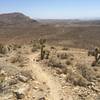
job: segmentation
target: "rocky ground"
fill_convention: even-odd
[[[7,46],[9,45],[2,47],[4,48],[0,52],[0,100],[100,100],[100,65],[92,67],[91,64],[94,60],[94,57],[90,56],[87,55],[87,50],[81,49],[59,47],[56,47],[46,46],[45,50],[50,52],[49,53],[49,59],[45,58],[45,59],[41,61],[40,58],[40,48],[35,45],[31,44],[23,45],[21,46],[12,44],[12,45]]]

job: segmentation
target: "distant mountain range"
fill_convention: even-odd
[[[16,26],[14,25],[22,26],[25,25],[23,26],[27,25],[37,23],[37,21],[30,18],[30,17],[23,15],[25,14],[19,13],[10,13],[6,14],[0,14],[0,26],[6,26],[11,25]]]
[[[40,19],[37,21],[47,24],[73,24],[86,25],[100,25],[100,20],[98,19],[88,20],[74,19]]]
[[[29,25],[32,24],[30,25],[38,23],[38,21],[43,24],[51,24],[49,23],[54,24],[68,24],[68,25],[72,24],[76,24],[85,25],[83,24],[90,25],[100,25],[100,20],[99,19],[97,20],[87,20],[73,19],[46,19],[42,20],[44,19],[39,19],[35,20],[21,13],[17,12],[13,13],[3,14],[0,14],[0,26],[6,26],[10,25],[15,26],[23,26],[21,27]]]
[[[8,14],[0,14],[0,43],[25,43],[29,42],[28,43],[32,40],[37,40],[42,37],[47,39],[48,41],[48,43],[54,44],[58,44],[66,46],[81,47],[83,48],[84,47],[88,48],[89,47],[99,46],[100,48],[100,20],[77,20],[79,19],[69,20],[71,19],[67,20],[63,19],[64,20],[50,19],[42,20],[38,19],[36,20],[32,19],[29,17],[21,13],[10,13]]]

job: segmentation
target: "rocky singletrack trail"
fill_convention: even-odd
[[[43,70],[42,66],[37,62],[32,60],[36,58],[37,58],[38,54],[39,53],[34,53],[36,54],[29,55],[28,57],[30,60],[30,64],[28,68],[28,69],[32,70],[33,75],[35,75],[38,81],[39,81],[46,84],[49,88],[50,89],[50,93],[47,98],[49,98],[46,100],[72,100],[69,96],[68,97],[66,93],[66,98],[63,93],[61,84],[60,84],[59,80],[58,80],[50,73],[44,70]]]

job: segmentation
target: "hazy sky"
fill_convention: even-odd
[[[0,13],[17,12],[21,12],[33,18],[43,18],[52,19],[50,18],[57,19],[55,18],[60,19],[69,19],[76,18],[74,19],[81,18],[100,18],[100,0],[0,0]]]

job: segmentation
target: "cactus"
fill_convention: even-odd
[[[45,59],[44,58],[45,52],[44,50],[46,39],[40,39],[39,42],[41,46],[41,60]]]
[[[97,48],[96,47],[94,53],[95,61],[91,64],[94,66],[99,62],[100,56],[100,50]]]

